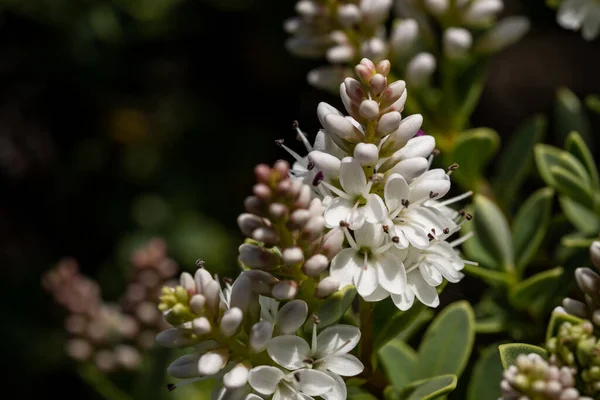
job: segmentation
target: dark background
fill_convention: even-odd
[[[49,9],[43,3],[0,1],[0,283],[1,351],[8,374],[5,391],[26,398],[47,398],[64,395],[92,398],[94,394],[76,377],[63,354],[62,314],[40,287],[40,275],[62,257],[70,254],[80,261],[83,272],[101,281],[106,299],[115,299],[123,288],[123,266],[132,247],[154,234],[165,236],[182,268],[193,269],[195,258],[204,257],[212,269],[227,274],[235,267],[236,248],[240,240],[235,221],[253,181],[253,165],[288,157],[273,141],[284,137],[298,149],[290,124],[297,119],[312,138],[319,128],[315,113],[319,100],[339,105],[338,99],[308,86],[305,73],[322,62],[293,58],[284,48],[283,20],[295,14],[293,1],[240,0],[162,1],[164,9],[139,18],[117,10],[121,29],[113,33],[106,9],[120,9],[111,2],[85,2]],[[532,19],[533,28],[525,39],[492,59],[486,88],[472,121],[474,126],[489,126],[506,139],[524,118],[539,112],[551,115],[556,88],[568,85],[578,96],[600,92],[600,39],[588,44],[576,33],[564,31],[555,24],[555,13],[540,2],[529,2],[521,10]],[[471,298],[480,282],[468,278],[446,296]],[[507,2],[506,13],[517,12],[516,2]]]

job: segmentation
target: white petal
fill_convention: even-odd
[[[415,180],[410,186],[411,191],[409,201],[412,202],[420,201],[429,197],[430,193],[435,193],[437,198],[443,197],[450,189],[451,184],[450,179],[444,170],[440,169],[435,169],[426,172]]]
[[[410,193],[408,184],[403,176],[399,174],[391,174],[386,183],[384,189],[384,193],[385,203],[387,206],[390,213],[402,206],[402,200],[408,200]]]
[[[435,287],[439,286],[443,282],[443,278],[440,272],[428,263],[424,263],[426,262],[420,264],[418,269],[424,281],[429,285]]]
[[[458,282],[463,278],[463,274],[458,271],[451,261],[442,257],[433,254],[427,256],[427,260],[440,272],[442,276],[450,282],[454,283]]]
[[[439,304],[439,298],[435,287],[431,286],[424,281],[421,275],[418,271],[414,271],[408,275],[408,283],[409,287],[413,290],[417,298],[424,304],[430,307],[436,308]]]
[[[358,293],[362,296],[366,296],[370,295],[375,291],[378,286],[377,268],[373,262],[367,262],[367,265],[363,265],[359,268],[358,273],[354,275],[354,284],[356,287]]]
[[[353,284],[354,278],[355,275],[360,272],[362,260],[354,249],[343,249],[332,259],[330,267],[330,276],[340,282],[340,286],[344,286],[349,284]]]
[[[415,247],[419,249],[425,249],[430,246],[429,239],[426,232],[419,226],[412,224],[410,220],[406,220],[404,224],[398,226],[406,236],[409,242]]]
[[[404,293],[400,294],[392,294],[391,297],[396,307],[403,311],[410,309],[414,302],[415,294],[410,286]]]
[[[349,325],[338,324],[326,328],[321,332],[319,334],[317,338],[317,350],[314,356],[319,359],[332,355],[342,355],[348,353],[356,346],[360,339],[361,335],[359,328]]]
[[[325,372],[334,379],[334,385],[332,389],[328,392],[320,396],[327,400],[347,400],[347,389],[345,381],[338,375],[330,372]]]
[[[360,228],[355,230],[354,233],[355,239],[359,247],[366,247],[370,249],[374,249],[381,246],[383,242],[385,237],[385,233],[381,224],[375,224],[367,223]]]
[[[333,388],[335,381],[330,376],[323,372],[309,369],[302,369],[304,370],[295,371],[293,375],[296,382],[296,386],[301,392],[310,396],[319,396],[329,391]]]
[[[379,285],[389,292],[395,294],[401,294],[406,290],[407,284],[406,272],[402,261],[390,253],[383,253],[385,254],[378,255],[376,260],[377,266]]]
[[[389,297],[390,293],[386,290],[384,289],[380,286],[378,286],[376,290],[370,295],[366,296],[363,296],[363,299],[368,302],[375,302],[380,301],[388,297]]]
[[[247,383],[249,371],[248,366],[243,363],[238,363],[227,373],[223,377],[223,383],[226,388],[230,389],[234,389],[243,387]]]
[[[246,400],[263,400],[263,398],[255,394],[251,394],[253,393],[249,394],[243,399]]]
[[[265,395],[270,395],[274,393],[281,380],[284,377],[284,373],[278,368],[269,366],[260,366],[252,369],[249,374],[248,381],[254,390],[259,393]]]
[[[363,207],[353,208],[349,214],[346,219],[350,229],[355,230],[361,228],[364,224],[366,220],[365,216],[366,214],[366,209],[363,205]]]
[[[310,347],[304,339],[294,335],[283,335],[272,338],[267,347],[268,354],[273,360],[283,367],[289,370],[295,370],[299,368],[305,367],[305,360],[311,357],[311,352]]]
[[[205,375],[213,375],[220,371],[226,364],[229,356],[228,350],[223,348],[219,348],[214,350],[210,351],[205,354],[199,359],[198,364],[200,374]]]
[[[179,379],[183,379],[197,377],[201,375],[198,369],[198,362],[200,358],[200,354],[196,353],[191,353],[193,354],[188,354],[181,357],[172,362],[167,369],[168,374],[173,377]]]
[[[404,233],[402,229],[402,226],[397,225],[393,225],[390,232],[391,236],[397,237],[398,241],[394,243],[395,245],[398,249],[407,249],[410,244],[410,243],[408,239]]]
[[[303,325],[306,320],[308,313],[308,305],[302,300],[297,299],[287,302],[279,311],[276,320],[276,324],[278,331],[284,334],[292,334]]]
[[[425,172],[429,166],[427,159],[423,157],[414,157],[401,161],[388,171],[392,174],[397,173],[403,176],[407,182],[411,182],[415,178],[419,176]]]
[[[340,197],[336,197],[331,200],[326,209],[324,213],[325,225],[329,228],[339,227],[340,221],[345,221],[352,210],[354,204],[350,201]]]
[[[374,224],[383,222],[387,216],[388,211],[381,197],[376,194],[368,194],[366,197],[367,203],[361,208],[364,208],[364,213],[366,221]]]
[[[319,365],[319,368],[324,368],[336,374],[343,376],[354,376],[359,374],[364,370],[364,366],[360,360],[356,357],[352,355],[348,354],[343,355],[335,356],[328,358]]]
[[[340,183],[345,192],[351,195],[360,195],[364,194],[367,184],[365,175],[361,165],[357,160],[351,157],[346,157],[341,161],[340,174]]]

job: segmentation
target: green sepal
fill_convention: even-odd
[[[498,346],[498,350],[500,355],[500,359],[503,367],[505,369],[514,364],[518,356],[522,354],[528,355],[526,354],[534,353],[540,355],[542,358],[547,359],[548,355],[547,351],[543,348],[536,346],[528,344],[522,343],[510,343]]]

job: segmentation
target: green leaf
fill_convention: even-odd
[[[600,229],[600,217],[592,211],[575,201],[565,196],[559,196],[559,202],[564,213],[571,224],[580,231],[587,234],[597,234]]]
[[[338,321],[350,306],[357,293],[356,288],[352,285],[348,285],[337,292],[325,299],[318,308],[315,313],[320,319],[319,328],[320,329],[324,328]],[[307,332],[312,331],[313,322],[310,318],[305,325],[304,328]]]
[[[550,295],[552,292],[551,288],[553,288],[563,274],[563,270],[560,266],[559,267],[536,274],[521,282],[512,288],[509,293],[509,299],[511,303],[515,308],[523,310],[538,306],[540,302],[546,299],[546,295]]]
[[[456,388],[457,382],[457,376],[449,374],[447,375],[442,375],[413,382],[402,391],[399,398],[403,400],[427,400],[439,398],[451,392]]]
[[[491,345],[481,350],[477,362],[475,363],[469,384],[467,395],[467,400],[496,400],[501,397],[500,383],[502,379],[503,370],[497,345]]]
[[[561,244],[568,248],[574,248],[589,249],[590,245],[597,239],[595,238],[581,237],[581,232],[576,232],[576,233],[565,236],[561,238]]]
[[[421,379],[444,374],[453,374],[460,376],[466,365],[472,349],[475,333],[475,318],[470,305],[465,301],[460,301],[452,304],[445,308],[434,320],[426,332],[419,348],[419,356],[414,372],[414,379]]]
[[[570,172],[566,169],[558,166],[553,166],[550,170],[553,176],[555,183],[554,187],[561,193],[591,210],[594,210],[594,199],[593,194],[588,186],[580,180],[581,179]]]
[[[511,285],[513,282],[513,278],[508,274],[504,272],[496,271],[484,268],[480,266],[474,265],[466,264],[463,270],[466,274],[483,279],[487,283],[491,285]]]
[[[464,252],[469,260],[478,262],[480,265],[486,269],[499,269],[499,263],[487,250],[476,235],[474,235],[463,243],[461,246]],[[472,221],[463,225],[460,231],[461,236],[467,235],[474,231],[474,223]],[[472,207],[467,207],[467,212],[473,213]]]
[[[546,341],[553,337],[557,334],[560,327],[564,322],[568,322],[574,324],[578,324],[582,322],[582,319],[559,311],[554,311],[551,316],[547,329],[546,334]]]
[[[378,354],[380,360],[383,368],[389,381],[395,388],[400,389],[404,388],[411,380],[411,376],[418,357],[414,349],[403,341],[398,339],[393,339],[379,349]]]
[[[584,165],[572,154],[566,151],[562,151],[560,155],[560,167],[562,167],[577,177],[583,180],[583,182],[586,186],[590,184],[590,176]]]
[[[557,96],[554,109],[554,124],[556,137],[561,141],[565,140],[568,134],[573,131],[579,132],[584,139],[589,143],[591,138],[590,124],[580,101],[574,93],[567,88],[560,88],[557,92]]]
[[[539,355],[546,359],[548,354],[546,350],[540,347],[528,344],[522,343],[510,343],[498,346],[502,366],[506,369],[515,363],[517,357],[522,354],[527,354],[534,353]]]
[[[491,256],[502,264],[503,268],[507,271],[511,271],[514,267],[514,257],[511,234],[506,219],[497,205],[487,198],[481,195],[474,196],[474,212],[473,221],[476,235],[483,247],[488,250]]]
[[[598,170],[593,156],[589,148],[579,133],[575,132],[571,132],[568,136],[565,144],[566,150],[579,160],[585,168],[591,180],[593,187],[597,189],[600,187],[600,180]]]
[[[491,334],[503,332],[506,329],[507,325],[506,317],[503,315],[491,315],[481,318],[477,319],[475,326],[476,333],[487,334]]]
[[[545,134],[547,123],[545,117],[541,115],[537,115],[520,126],[518,130],[512,136],[510,140],[501,153],[500,158],[496,164],[496,171],[494,184],[495,192],[503,204],[510,204],[530,171],[533,164],[533,151],[535,144],[541,141]]]
[[[563,151],[553,146],[542,144],[537,144],[534,148],[535,159],[538,171],[546,184],[552,187],[555,187],[555,182],[550,170],[551,166],[561,165],[560,157]]]
[[[593,111],[599,114],[600,114],[600,96],[596,95],[588,95],[585,100],[585,102],[588,108]]]
[[[377,400],[377,398],[370,394],[371,393],[366,392],[355,386],[352,386],[348,387],[347,399],[350,400]]]
[[[397,311],[390,318],[388,313],[387,322],[376,337],[373,345],[375,350],[378,349],[410,327],[427,308],[426,306],[421,303],[416,303],[407,311]],[[378,313],[378,308],[376,307],[374,312]]]
[[[460,165],[460,168],[454,172],[454,178],[460,181],[464,187],[474,190],[476,190],[476,185],[483,175],[484,170],[491,158],[496,154],[499,147],[500,141],[499,135],[493,130],[488,128],[478,128],[462,132],[458,137],[454,146],[453,153],[453,160]]]
[[[534,256],[544,238],[551,216],[552,201],[554,192],[551,188],[542,188],[531,195],[520,208],[515,218],[513,225],[513,233],[512,238],[517,270],[521,273]]]

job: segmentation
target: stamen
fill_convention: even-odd
[[[454,171],[459,168],[459,165],[456,163],[452,163],[448,168],[447,174],[449,177],[452,173]]]
[[[364,264],[363,269],[366,270],[367,270],[368,266],[368,255],[365,251],[363,254],[363,257],[364,255],[363,259]]]
[[[204,268],[205,264],[205,261],[202,259],[200,258],[196,260],[195,264],[197,268]]]
[[[359,247],[354,239],[351,235],[348,228],[348,224],[344,222],[344,226],[342,225],[342,221],[340,221],[340,225],[342,228],[344,232],[345,236],[347,240],[350,245],[350,247],[356,251],[359,251]]]
[[[353,199],[351,196],[339,189],[325,181],[321,181],[320,184],[326,187],[333,192],[344,199],[352,201]]]
[[[313,179],[312,184],[314,186],[318,186],[324,178],[324,175],[322,171],[319,171],[315,176]]]
[[[469,232],[461,237],[449,243],[451,247],[455,247],[462,244],[463,243],[467,240],[474,236],[474,232]]]
[[[321,323],[320,322],[320,319],[315,315],[314,314],[312,318],[313,322],[312,342],[311,345],[311,352],[313,356],[316,354],[317,348],[317,324]]]
[[[302,141],[307,151],[307,152],[311,152],[313,149],[307,138],[305,133],[300,130],[299,126],[299,122],[297,120],[293,121],[293,129],[295,129],[297,133],[297,139]]]
[[[383,232],[384,231],[387,235],[389,232],[389,226],[387,225],[382,225]]]
[[[284,144],[284,140],[282,139],[278,139],[274,142],[280,147],[281,147],[289,153],[296,161],[301,162],[305,161],[304,158],[297,153],[293,150]]]
[[[439,203],[439,205],[444,206],[446,206],[460,201],[469,197],[473,195],[473,194],[472,190],[462,194],[446,200]]]
[[[394,245],[394,243],[398,243],[399,242],[399,238],[396,236],[392,238],[392,241],[385,244],[376,249],[372,250],[372,253],[378,255],[383,253],[389,249],[390,247]],[[395,241],[393,240],[396,239]]]

